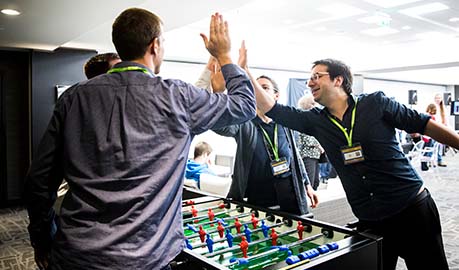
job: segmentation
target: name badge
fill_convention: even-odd
[[[345,146],[341,148],[341,152],[343,157],[344,163],[346,165],[364,161],[364,158],[361,145],[359,144],[355,144],[350,147],[346,146]]]
[[[277,160],[271,161],[270,165],[274,176],[276,176],[289,171],[290,170],[289,163],[288,163],[286,158],[284,157],[281,158]]]

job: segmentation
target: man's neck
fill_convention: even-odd
[[[265,123],[269,123],[273,120],[272,119],[268,117],[264,114],[261,111],[257,110],[257,116]]]
[[[147,55],[142,58],[140,58],[130,61],[146,66],[148,68],[152,71],[156,70],[155,69],[155,66],[151,57],[148,57]]]
[[[338,118],[338,119],[342,120],[345,113],[348,107],[348,96],[345,92],[340,92],[339,94],[334,97],[330,103],[330,104],[325,105],[325,106],[331,114]]]

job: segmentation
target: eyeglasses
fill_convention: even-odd
[[[311,81],[316,81],[320,78],[324,76],[329,75],[329,73],[327,72],[315,72],[317,73],[313,73],[310,78]]]

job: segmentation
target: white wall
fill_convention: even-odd
[[[440,93],[443,97],[443,93],[447,92],[451,92],[454,97],[454,91],[452,91],[450,86],[429,84],[425,84],[406,82],[394,81],[390,81],[378,79],[370,79],[364,79],[364,93],[371,93],[377,91],[382,91],[389,97],[394,97],[397,101],[406,105],[409,107],[425,114],[428,104],[433,103],[435,94]],[[418,100],[417,105],[408,105],[408,90],[417,90]],[[450,112],[450,106],[446,106],[446,114],[449,121],[449,126],[454,127],[454,117],[449,116]]]

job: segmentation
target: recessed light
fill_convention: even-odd
[[[407,25],[405,26],[404,26],[400,29],[404,30],[408,30],[412,29],[412,27]]]
[[[365,1],[372,4],[383,7],[384,8],[390,8],[403,5],[410,3],[421,1],[422,0],[363,0]]]
[[[1,12],[2,13],[6,15],[15,16],[22,14],[18,11],[13,9],[2,9]]]
[[[338,16],[342,18],[349,17],[357,15],[366,13],[366,11],[355,7],[350,5],[340,3],[336,3],[328,5],[318,8],[319,12],[320,11],[331,15]]]
[[[406,15],[411,16],[419,16],[425,14],[431,13],[444,10],[449,9],[449,7],[442,3],[438,2],[428,4],[414,7],[401,10],[399,12]]]
[[[450,18],[449,21],[452,22],[459,22],[459,17],[452,17],[454,18]]]

